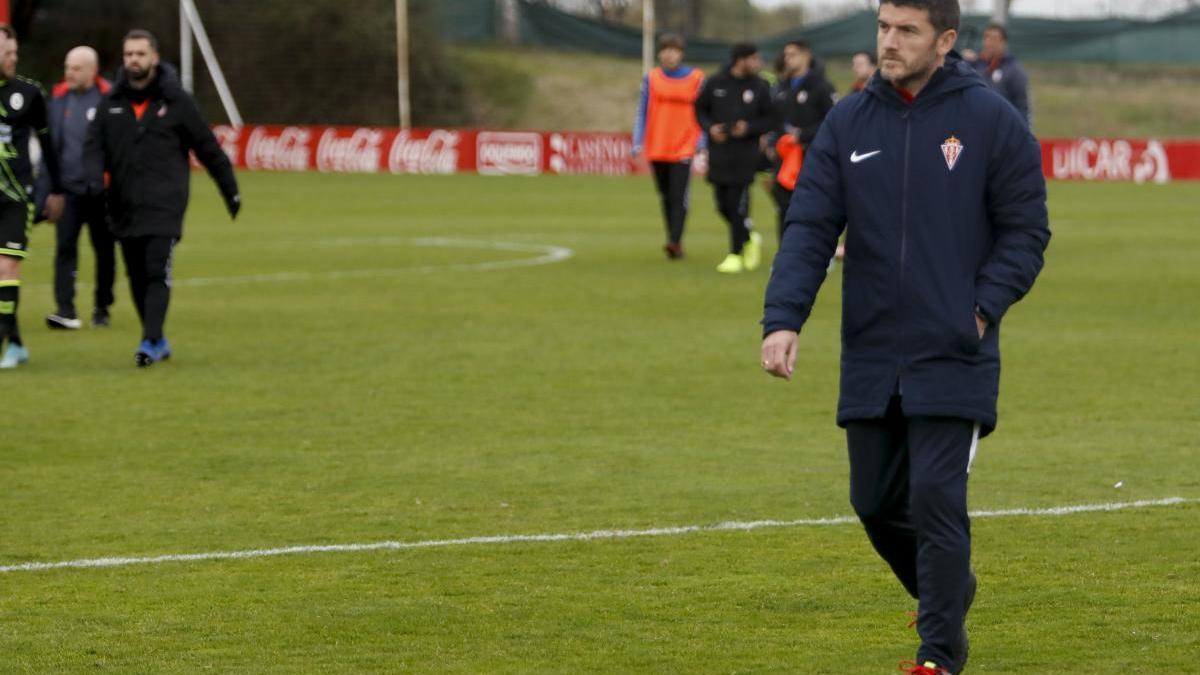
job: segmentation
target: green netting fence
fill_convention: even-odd
[[[1152,21],[1124,19],[1066,20],[1014,17],[1009,22],[1011,50],[1026,61],[1076,61],[1121,64],[1200,64],[1200,8]],[[560,49],[586,51],[636,58],[641,55],[641,33],[637,29],[565,12],[543,3],[518,0],[520,44]],[[820,55],[843,56],[874,47],[875,13],[861,12],[830,22],[798,28],[769,36],[755,36],[762,48],[773,53],[789,40],[801,37],[809,41]],[[439,3],[444,36],[455,41],[493,41],[502,38],[496,0],[445,0]],[[689,38],[689,60],[701,62],[720,62],[725,58],[729,46],[719,41]],[[970,15],[963,18],[959,48],[978,48],[988,16]]]

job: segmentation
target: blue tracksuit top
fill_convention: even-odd
[[[1020,114],[953,53],[910,105],[877,72],[863,91],[841,100],[828,115],[806,154],[803,168],[786,217],[787,225],[765,296],[764,334],[783,329],[799,331],[807,319],[842,230],[847,229],[843,298],[841,380],[837,420],[843,427],[848,420],[883,418],[890,397],[898,392],[907,416],[950,416],[980,421],[984,435],[995,429],[1000,367],[999,328],[1006,310],[1029,291],[1043,264],[1043,253],[1050,239],[1040,148]],[[977,306],[990,323],[983,338],[979,340],[974,318]]]

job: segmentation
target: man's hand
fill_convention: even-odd
[[[768,374],[790,380],[793,374],[798,348],[798,333],[790,330],[780,330],[771,333],[764,338],[762,345],[761,358],[761,366]]]
[[[713,124],[709,130],[709,136],[712,141],[716,143],[724,143],[729,139],[725,124]]]
[[[988,324],[987,320],[983,318],[980,314],[976,313],[975,315],[975,319],[979,337],[982,340],[986,331]]]
[[[732,136],[739,139],[745,137],[749,131],[749,124],[744,120],[738,120],[734,125],[732,132]]]
[[[56,223],[62,215],[64,209],[65,201],[63,194],[52,194],[47,196],[43,210],[43,214],[47,221]]]

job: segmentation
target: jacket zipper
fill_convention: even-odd
[[[905,148],[903,158],[904,163],[902,185],[901,226],[900,261],[898,292],[899,296],[898,307],[902,316],[907,246],[907,210],[909,190],[909,179],[911,123],[912,110],[906,110],[902,115],[906,123],[905,134]],[[904,336],[901,329],[900,333],[901,343],[901,352],[898,356],[897,367],[897,391],[903,397],[903,393],[901,376],[904,362],[903,343]]]

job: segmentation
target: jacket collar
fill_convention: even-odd
[[[154,80],[149,86],[150,95],[160,94],[164,98],[170,100],[175,98],[182,90],[176,69],[172,65],[161,61],[157,67],[157,72]],[[117,71],[114,88],[115,93],[127,95],[137,91],[133,88],[123,67]]]
[[[892,107],[918,109],[932,104],[950,93],[977,86],[987,86],[974,68],[962,60],[956,52],[952,51],[946,58],[944,65],[935,71],[928,83],[921,90],[912,104],[906,103],[890,82],[884,80],[878,71],[871,77],[864,90]]]
[[[55,98],[61,98],[71,91],[70,86],[66,81],[61,81],[54,85],[51,95]],[[95,79],[95,87],[99,89],[101,95],[106,95],[111,92],[112,86],[107,80],[102,77],[98,76]]]

